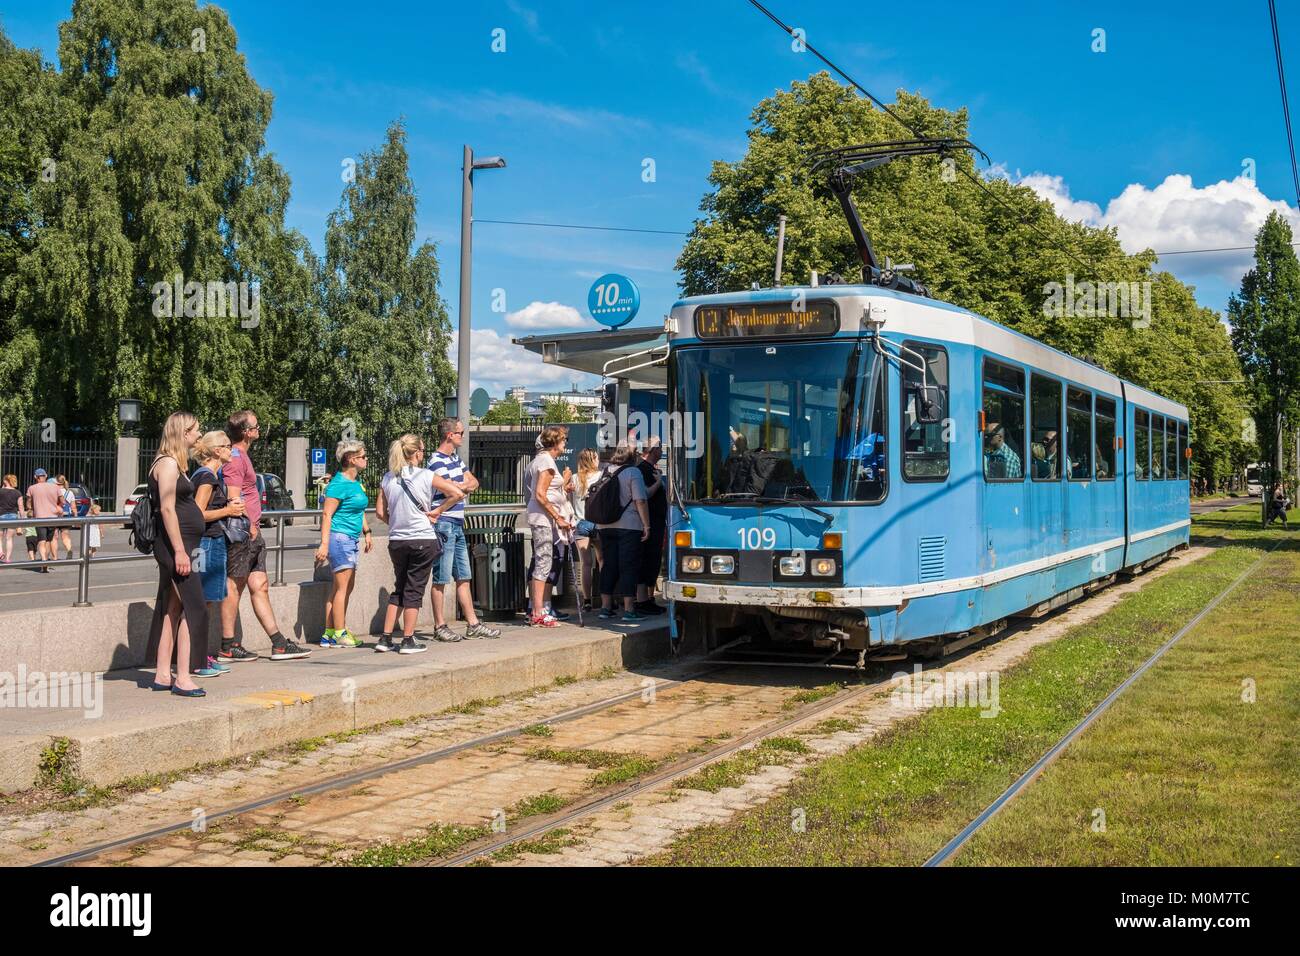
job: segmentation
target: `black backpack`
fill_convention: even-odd
[[[629,463],[621,466],[614,472],[606,472],[593,484],[588,493],[585,505],[585,519],[596,524],[612,524],[619,521],[631,502],[620,505],[620,483],[617,478],[623,471],[636,465]]]
[[[148,491],[136,504],[132,510],[130,517],[131,529],[127,540],[140,554],[149,555],[153,553],[157,532],[157,518],[152,501],[152,492]]]

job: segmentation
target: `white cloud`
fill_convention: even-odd
[[[597,328],[597,324],[580,313],[574,307],[557,302],[549,302],[533,301],[520,310],[508,313],[505,321],[510,327],[518,329],[547,331],[561,329]]]
[[[1253,179],[1242,176],[1196,188],[1188,174],[1170,174],[1155,188],[1133,183],[1107,202],[1104,212],[1098,203],[1072,198],[1063,177],[1037,172],[1017,180],[1051,202],[1062,217],[1097,227],[1114,227],[1125,252],[1136,253],[1148,248],[1164,253],[1184,250],[1253,247],[1256,233],[1271,210],[1280,212],[1300,233],[1300,213],[1282,200],[1272,200],[1262,193]],[[1167,256],[1160,264],[1184,278],[1210,277],[1235,285],[1252,263],[1252,252],[1246,251]]]
[[[502,397],[507,389],[514,386],[521,386],[531,391],[568,388],[575,381],[580,389],[600,384],[600,377],[557,366],[543,363],[540,356],[512,343],[509,336],[492,329],[478,329],[471,333],[471,388],[484,387],[493,398]],[[457,360],[457,336],[453,334],[448,355],[454,367]]]

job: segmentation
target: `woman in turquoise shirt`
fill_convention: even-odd
[[[347,605],[354,586],[360,539],[364,536],[364,549],[368,554],[372,547],[371,531],[366,520],[368,497],[357,476],[367,459],[364,444],[358,441],[340,441],[335,449],[340,468],[325,489],[321,529],[321,543],[315,554],[316,562],[329,561],[333,579],[333,589],[325,609],[325,629],[320,641],[320,647],[360,647],[363,642],[348,630],[346,624]]]

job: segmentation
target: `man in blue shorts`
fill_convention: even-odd
[[[432,573],[432,600],[435,623],[434,638],[440,641],[451,642],[466,639],[496,639],[502,632],[479,621],[474,610],[470,584],[471,573],[468,548],[464,530],[465,498],[479,486],[479,482],[465,466],[458,452],[464,440],[465,425],[455,418],[442,418],[438,424],[439,445],[429,458],[428,467],[433,474],[434,499],[431,506],[436,509],[445,498],[459,496],[459,500],[440,515],[434,527],[442,546],[441,556],[434,565]],[[455,584],[458,603],[468,625],[464,638],[449,626],[445,618],[445,586],[453,579]]]

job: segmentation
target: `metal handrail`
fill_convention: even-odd
[[[129,524],[131,516],[120,513],[104,513],[97,516],[66,516],[50,518],[23,518],[0,521],[0,530],[50,527],[79,529],[78,557],[67,557],[54,560],[16,561],[0,563],[0,570],[68,566],[78,566],[78,589],[74,607],[89,607],[90,569],[91,564],[110,564],[152,559],[152,555],[134,553],[91,556],[88,552],[88,528],[93,525],[116,525]],[[261,517],[275,523],[275,545],[268,545],[268,552],[274,552],[276,565],[275,576],[270,586],[284,586],[284,553],[291,551],[317,550],[317,543],[286,544],[284,538],[284,518],[312,518],[318,528],[322,509],[263,510]],[[523,512],[525,505],[516,503],[500,504],[466,504],[466,513]],[[375,508],[367,508],[365,514],[375,516]]]

